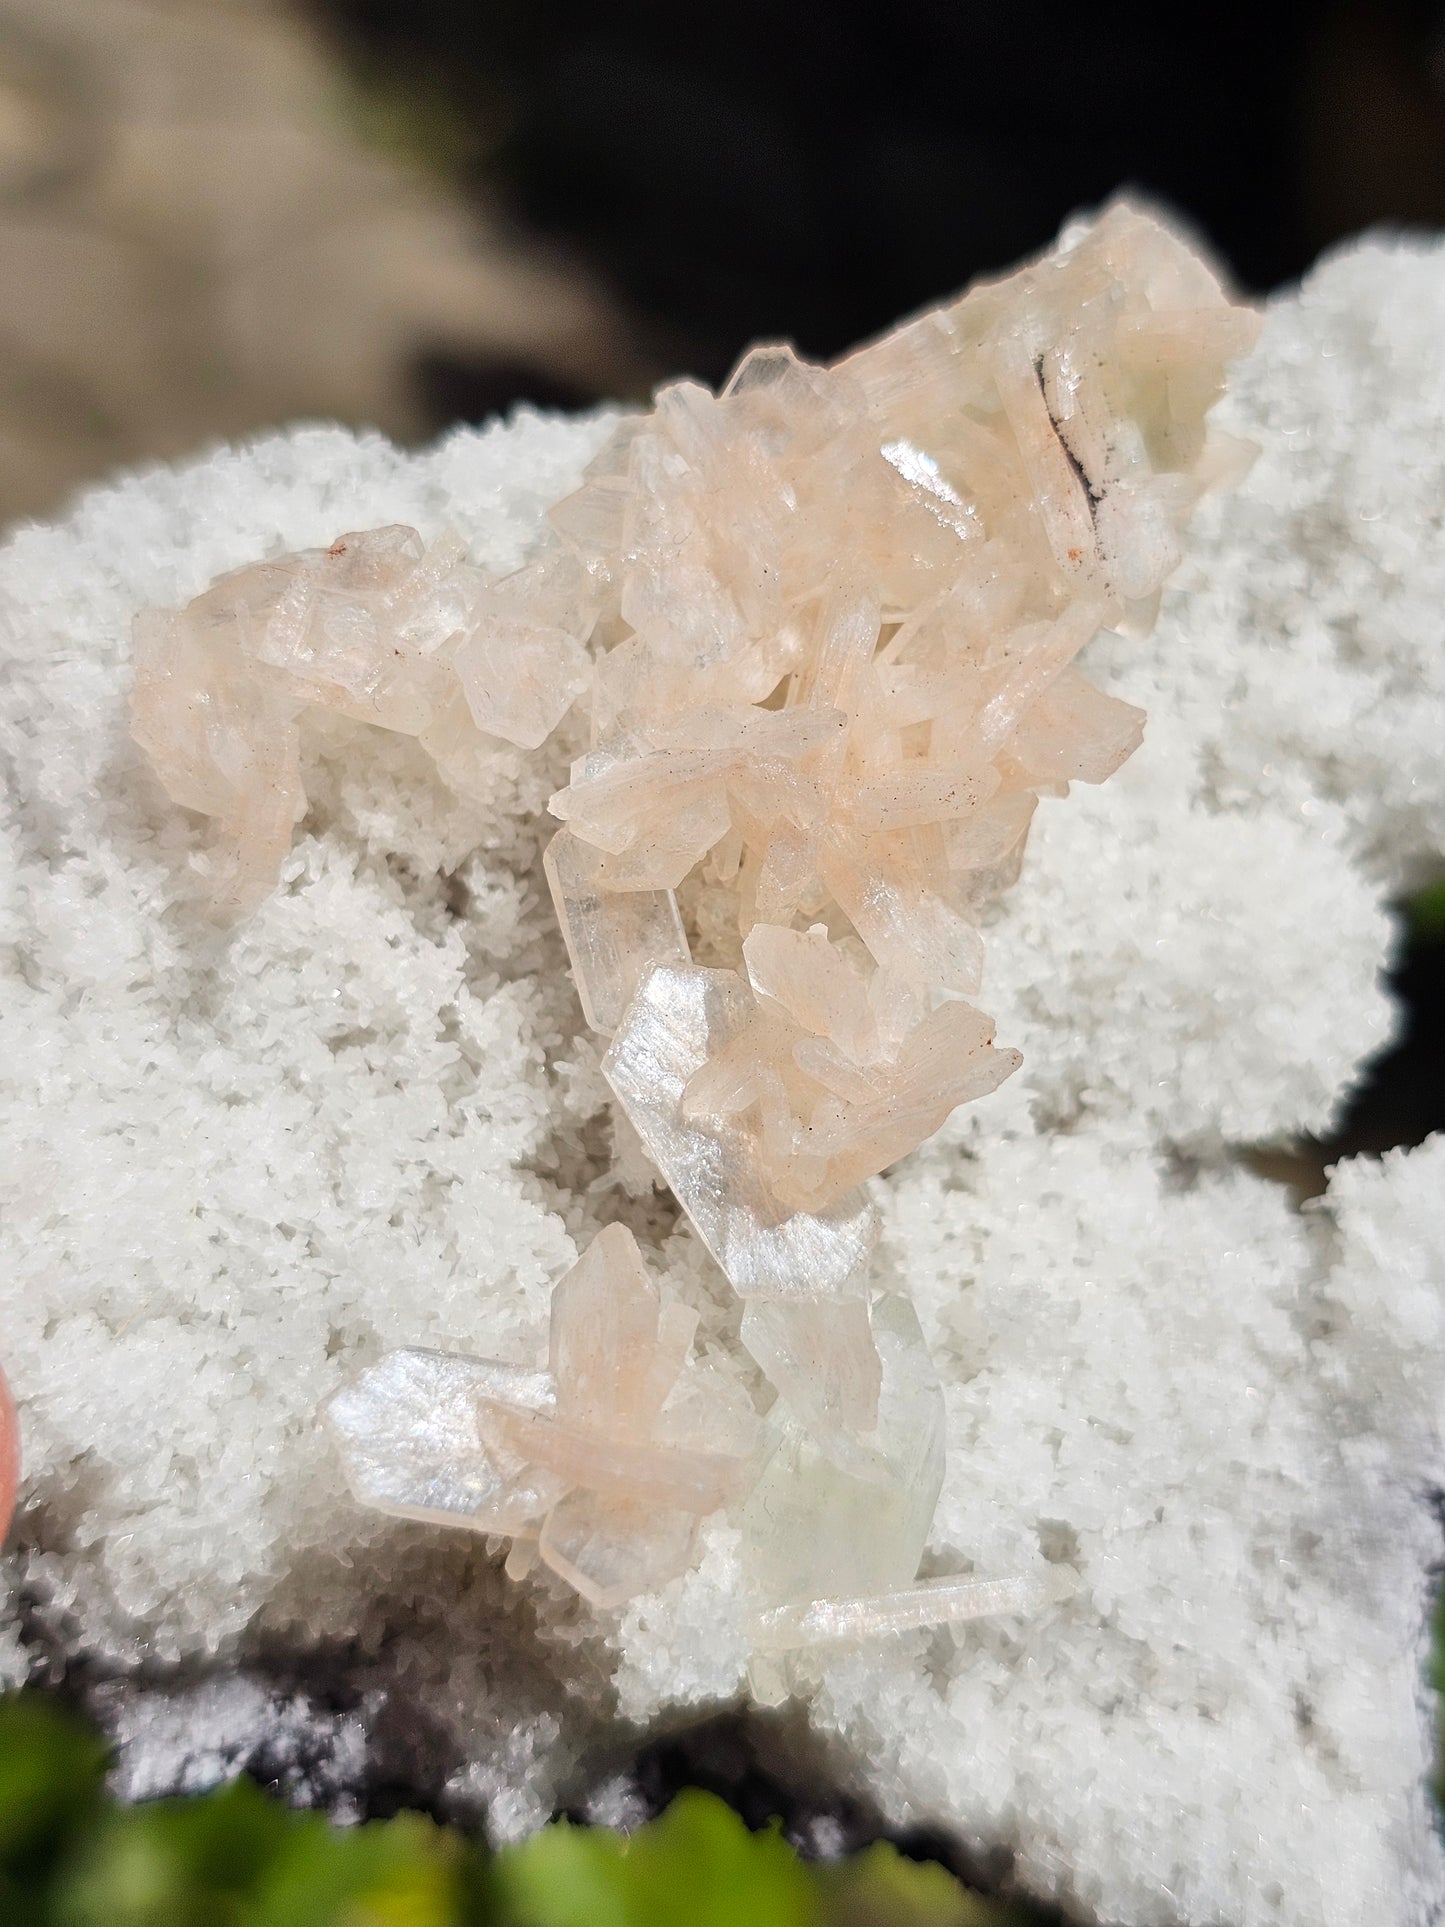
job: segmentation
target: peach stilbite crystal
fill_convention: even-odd
[[[493,736],[533,749],[585,698],[592,742],[551,804],[561,823],[545,866],[588,1023],[613,1039],[607,1067],[617,1097],[739,1291],[763,1294],[839,1288],[867,1254],[854,1187],[929,1136],[953,1107],[990,1091],[1018,1062],[969,1004],[982,980],[981,911],[1015,875],[1037,794],[1107,777],[1138,744],[1143,716],[1093,688],[1072,664],[1101,627],[1149,624],[1193,502],[1238,459],[1203,423],[1229,360],[1250,346],[1256,327],[1182,242],[1148,216],[1120,204],[1045,257],[821,369],[781,345],[753,349],[718,396],[689,381],[660,390],[653,414],[624,419],[576,492],[552,509],[549,545],[503,579],[471,567],[454,537],[426,549],[412,530],[388,528],[227,576],[182,613],[143,618],[136,639],[135,734],[175,798],[218,819],[217,904],[238,912],[265,893],[303,808],[298,728],[312,704],[416,736],[464,786],[467,744]],[[679,1103],[661,1119],[649,1061],[666,995],[706,1013]]]
[[[832,1249],[814,1274],[794,1273],[793,1290],[848,1282],[847,1232],[830,1239],[819,1216],[934,1131],[953,1107],[990,1091],[1018,1062],[969,1003],[982,978],[978,914],[1016,872],[1036,795],[1076,780],[1103,781],[1139,742],[1142,714],[1094,689],[1071,665],[1101,627],[1149,622],[1193,501],[1232,459],[1202,425],[1227,359],[1248,347],[1256,327],[1180,242],[1147,217],[1120,206],[1051,256],[822,370],[775,346],[752,351],[718,398],[687,382],[661,392],[653,417],[625,424],[581,491],[553,513],[559,541],[587,565],[598,592],[592,747],[551,805],[574,844],[590,845],[602,898],[685,890],[705,915],[714,953],[693,966],[713,1022],[665,1133],[659,1125],[656,1043],[664,997],[683,1007],[686,967],[652,972],[613,1034],[605,1070],[620,1100],[740,1292],[776,1292],[762,1241]],[[714,1165],[742,1175],[757,1232],[720,1241],[692,1200]],[[587,999],[590,957],[573,942],[573,969]],[[737,988],[728,995],[705,964],[728,966]]]
[[[678,1302],[663,1302],[648,1278],[631,1232],[611,1225],[553,1289],[549,1371],[525,1371],[492,1361],[408,1349],[389,1353],[331,1399],[325,1414],[358,1500],[395,1515],[513,1537],[516,1571],[530,1564],[526,1546],[597,1607],[611,1607],[686,1570],[699,1520],[744,1496],[752,1422],[701,1372],[687,1372],[697,1315]]]
[[[460,540],[446,535],[428,550],[415,530],[394,526],[342,535],[329,547],[254,565],[223,577],[181,612],[148,612],[135,623],[132,731],[172,798],[217,820],[218,848],[210,887],[219,913],[233,917],[254,908],[270,890],[305,805],[300,772],[300,720],[311,706],[420,739],[453,784],[463,779],[467,741],[485,733],[531,749],[543,742],[587,683],[590,659],[543,585],[568,571],[554,564],[529,598],[466,562]]]

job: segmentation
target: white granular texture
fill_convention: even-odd
[[[1435,1917],[1445,1880],[1425,1792],[1430,1737],[1422,1674],[1445,1384],[1445,1144],[1345,1167],[1306,1214],[1239,1161],[1238,1148],[1324,1127],[1392,1022],[1377,982],[1392,940],[1385,902],[1445,851],[1445,251],[1370,243],[1339,256],[1275,309],[1226,413],[1264,452],[1240,492],[1207,508],[1154,638],[1096,646],[1092,671],[1151,715],[1144,748],[1108,786],[1041,809],[1022,878],[991,929],[985,1001],[1025,1068],[876,1187],[889,1225],[884,1255],[912,1291],[947,1385],[951,1451],[928,1568],[1002,1573],[1068,1561],[1084,1588],[1039,1618],[914,1635],[815,1663],[801,1683],[841,1773],[895,1819],[938,1822],[977,1847],[1011,1849],[1020,1882],[1108,1921],[1386,1927]],[[231,936],[203,921],[202,828],[164,802],[125,735],[127,628],[137,608],[184,602],[223,569],[390,520],[461,531],[486,565],[518,560],[605,430],[531,417],[418,454],[309,428],[96,492],[60,528],[20,530],[0,556],[4,627],[0,1225],[0,1351],[21,1405],[27,1471],[0,1660],[11,1676],[76,1655],[120,1673],[317,1650],[358,1679],[359,1704],[404,1700],[454,1806],[506,1836],[539,1821],[616,1714],[640,1723],[730,1703],[744,1690],[734,1534],[715,1530],[693,1575],[604,1623],[548,1589],[510,1588],[485,1545],[358,1511],[312,1415],[347,1373],[389,1346],[418,1343],[540,1363],[549,1285],[599,1223],[621,1210],[702,1322],[708,1349],[736,1353],[736,1308],[667,1202],[594,1186],[614,1155],[594,1046],[583,1034],[537,862],[556,768],[499,750],[489,807],[454,803],[403,741],[333,728],[314,742],[310,812],[277,895]],[[125,1788],[198,1783],[238,1762],[267,1718],[322,1792],[344,1782],[356,1739],[347,1718],[263,1695],[241,1677],[119,1718]]]

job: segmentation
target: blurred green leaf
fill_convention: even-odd
[[[823,1927],[1022,1927],[1044,1917],[1018,1902],[989,1900],[963,1887],[939,1864],[908,1860],[888,1843],[879,1842],[850,1858],[819,1869]]]
[[[61,1887],[53,1907],[56,1927],[260,1927],[450,1927],[461,1919],[463,1841],[414,1813],[350,1830],[333,1827],[323,1816],[290,1812],[243,1778],[209,1795],[110,1811]]]
[[[1408,900],[1406,906],[1407,921],[1411,937],[1417,942],[1437,942],[1445,940],[1445,879],[1419,892]]]
[[[677,1922],[692,1927],[811,1927],[821,1921],[816,1881],[775,1829],[752,1834],[734,1812],[712,1796],[693,1790],[681,1793],[657,1820],[624,1840],[599,1830],[554,1826],[497,1858],[492,1885],[500,1914],[520,1927],[666,1927]]]
[[[773,1826],[754,1834],[725,1803],[699,1790],[682,1791],[659,1818],[625,1842],[623,1860],[632,1899],[631,1919],[641,1927],[659,1927],[682,1920],[696,1927],[808,1927],[819,1919],[818,1895],[811,1872]]]
[[[521,1927],[628,1927],[630,1919],[621,1870],[624,1841],[603,1829],[579,1828],[561,1822],[498,1855],[492,1866],[488,1883],[492,1917],[514,1921]]]
[[[252,1919],[248,1904],[283,1848],[293,1817],[247,1780],[239,1780],[202,1798],[163,1800],[131,1808],[111,1808],[89,1836],[59,1884],[53,1910],[60,1927],[194,1927],[224,1927]]]
[[[97,1736],[50,1697],[28,1693],[0,1698],[0,1902],[5,1903],[0,1919],[23,1919],[20,1897],[46,1881],[71,1836],[98,1811],[109,1750]]]
[[[449,1927],[462,1920],[468,1850],[463,1838],[414,1813],[402,1813],[390,1820],[343,1831],[312,1815],[292,1834],[285,1851],[274,1864],[253,1911],[245,1917],[249,1927],[314,1927],[322,1921],[336,1927]]]

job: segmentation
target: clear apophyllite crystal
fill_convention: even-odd
[[[942,1389],[911,1303],[897,1295],[881,1298],[871,1311],[872,1334],[881,1365],[875,1424],[842,1440],[820,1436],[792,1417],[777,1428],[773,1448],[743,1511],[745,1566],[757,1598],[767,1604],[811,1599],[823,1595],[866,1595],[904,1588],[914,1579],[926,1541],[944,1471],[945,1426]]]

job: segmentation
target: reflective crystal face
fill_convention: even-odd
[[[690,955],[675,893],[670,890],[608,891],[601,875],[602,853],[563,829],[552,838],[544,857],[544,867],[587,1022],[597,1032],[613,1034],[642,979],[655,964],[686,964]]]
[[[631,1003],[603,1064],[603,1072],[643,1143],[736,1290],[743,1295],[810,1297],[838,1290],[859,1272],[877,1236],[876,1213],[859,1194],[844,1196],[819,1214],[793,1210],[767,1185],[747,1122],[721,1116],[689,1117],[686,1099],[690,1082],[743,1035],[756,1009],[745,982],[734,972],[660,966],[651,971]]]
[[[468,1527],[487,1534],[532,1531],[566,1488],[554,1474],[501,1446],[483,1425],[483,1400],[504,1403],[522,1413],[546,1412],[555,1406],[554,1386],[547,1374],[523,1372],[494,1362],[407,1348],[387,1354],[331,1399],[325,1413],[354,1493],[361,1502],[397,1516]]]

